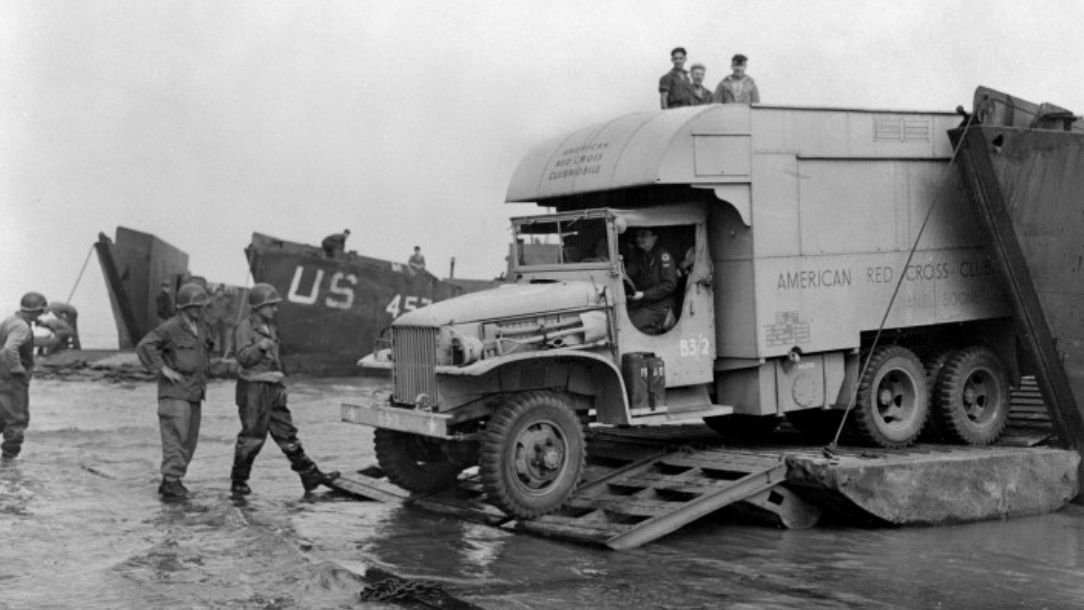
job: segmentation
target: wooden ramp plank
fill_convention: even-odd
[[[376,478],[360,474],[360,478],[341,476],[325,484],[337,491],[353,496],[388,503],[402,502],[408,498],[410,493],[382,478]]]
[[[764,491],[785,481],[786,465],[780,460],[776,466],[765,470],[751,473],[733,484],[718,491],[702,495],[685,504],[682,508],[637,524],[625,532],[605,542],[611,548],[618,550],[634,548],[672,532],[686,524],[728,505]]]

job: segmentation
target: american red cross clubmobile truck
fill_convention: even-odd
[[[784,416],[802,429],[834,431],[851,398],[857,400],[847,422],[853,439],[882,447],[908,446],[932,420],[942,435],[973,444],[990,443],[1006,423],[1009,387],[1019,377],[1009,306],[967,206],[946,133],[961,122],[953,113],[807,108],[733,104],[638,113],[578,130],[537,147],[519,164],[507,192],[508,202],[535,202],[553,213],[514,219],[509,284],[430,305],[397,318],[390,329],[390,357],[369,364],[392,369],[393,389],[388,404],[344,405],[344,419],[375,426],[375,455],[391,481],[411,491],[430,491],[454,484],[461,470],[477,464],[489,500],[517,518],[532,518],[558,507],[574,492],[585,465],[585,425],[653,425],[705,421],[719,433],[770,431]],[[663,326],[650,335],[629,322],[631,286],[623,266],[636,227],[651,227],[674,260],[690,264],[679,281],[675,305]]]

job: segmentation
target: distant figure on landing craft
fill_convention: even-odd
[[[720,81],[714,93],[714,102],[719,103],[737,103],[748,104],[760,102],[759,92],[755,81],[745,73],[747,62],[747,57],[741,54],[735,54],[732,59],[732,73]]]
[[[350,229],[344,229],[342,233],[333,234],[326,237],[322,241],[321,246],[327,257],[332,259],[337,258],[342,258],[345,253],[345,243],[350,233]]]
[[[421,252],[420,246],[415,245],[413,253],[408,260],[408,264],[413,272],[420,272],[425,270],[426,264],[425,259]]]

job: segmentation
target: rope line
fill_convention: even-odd
[[[70,304],[76,290],[82,278],[94,248],[93,243],[89,248],[81,269],[69,294],[66,302]]]

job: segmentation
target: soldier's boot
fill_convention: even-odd
[[[231,493],[234,495],[248,495],[253,492],[247,483],[255,457],[251,452],[243,452],[240,444],[235,451],[235,455],[233,465],[231,471]]]
[[[298,472],[305,492],[308,493],[314,490],[322,484],[326,484],[336,479],[340,476],[340,471],[335,471],[323,472],[313,463],[310,468]]]
[[[164,479],[158,488],[158,492],[166,501],[175,500],[182,500],[187,496],[188,490],[183,486],[179,480]]]
[[[299,446],[296,451],[288,453],[287,456],[291,462],[291,468],[299,474],[305,492],[309,493],[321,485],[332,481],[340,476],[339,471],[322,472],[312,460],[306,456]]]

